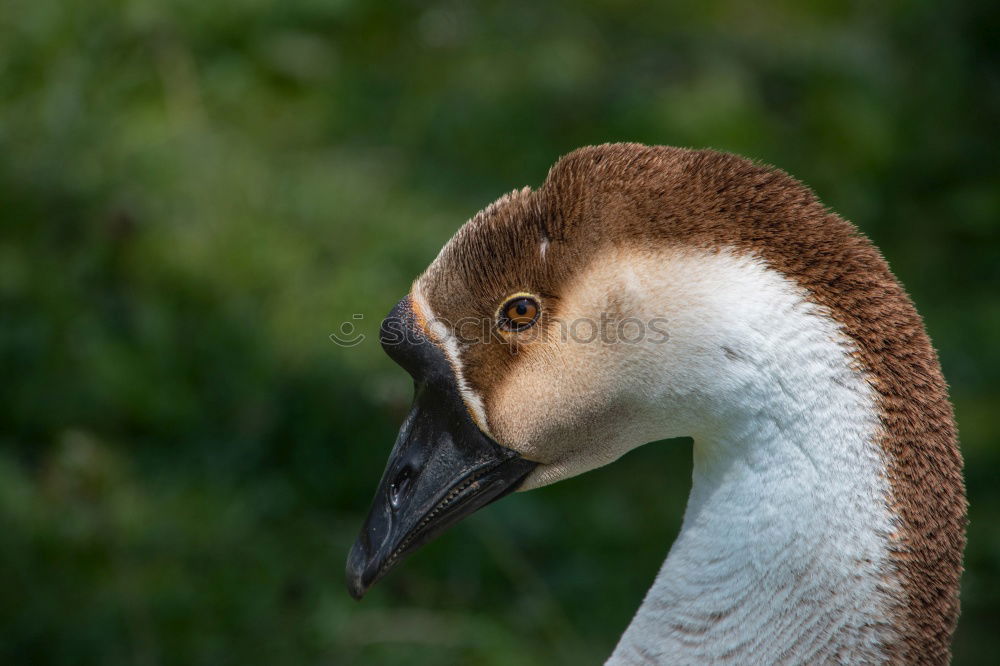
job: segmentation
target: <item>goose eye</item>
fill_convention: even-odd
[[[500,309],[498,325],[504,330],[514,332],[525,330],[536,322],[540,313],[540,306],[537,300],[529,296],[520,296],[509,299]]]

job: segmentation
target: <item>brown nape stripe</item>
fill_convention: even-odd
[[[885,647],[894,662],[913,664],[946,664],[959,611],[958,595],[967,520],[962,464],[952,410],[938,360],[914,305],[876,248],[849,223],[824,208],[809,189],[783,172],[728,154],[626,144],[616,144],[581,149],[563,158],[551,171],[539,195],[548,211],[553,237],[563,237],[570,226],[611,228],[611,242],[632,238],[713,248],[732,246],[755,254],[805,288],[819,304],[826,306],[857,346],[857,357],[877,392],[891,489],[890,509],[898,515],[898,529],[891,539],[891,557],[906,597],[893,610],[899,638]]]
[[[613,144],[580,149],[559,160],[540,189],[514,192],[487,208],[461,229],[419,281],[421,289],[438,316],[454,322],[468,315],[488,320],[506,295],[523,290],[547,295],[547,308],[558,317],[559,296],[592,256],[608,246],[731,248],[755,254],[802,286],[815,302],[826,307],[856,344],[857,358],[877,393],[891,493],[888,506],[898,517],[898,530],[891,537],[892,574],[906,595],[892,611],[898,636],[885,646],[894,663],[931,664],[947,662],[959,608],[958,593],[965,539],[966,511],[962,466],[946,384],[919,315],[876,248],[849,223],[824,208],[808,188],[781,171],[728,154],[632,144]],[[489,406],[493,388],[522,360],[515,345],[481,343],[462,347],[466,380]],[[548,241],[545,261],[538,260],[539,242]]]

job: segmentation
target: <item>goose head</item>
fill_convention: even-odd
[[[702,598],[706,617],[721,617],[711,604],[712,581],[686,589],[679,581],[724,554],[736,570],[757,562],[836,586],[843,562],[827,565],[801,542],[837,540],[833,561],[846,551],[872,583],[857,595],[873,612],[845,611],[856,643],[875,645],[860,658],[946,645],[956,611],[965,503],[950,411],[937,364],[916,312],[874,248],[851,225],[826,211],[806,188],[782,173],[724,153],[618,144],[581,149],[559,160],[540,189],[513,191],[481,211],[457,232],[381,325],[382,347],[414,378],[415,397],[346,568],[349,592],[357,598],[409,554],[466,516],[510,492],[544,486],[607,464],[646,442],[688,435],[695,440],[695,479],[684,528],[651,593],[657,609],[638,613],[618,649],[649,654],[649,642],[670,643],[663,608]],[[944,499],[934,531],[919,508],[929,481]],[[774,531],[774,512],[804,506],[805,519]],[[908,456],[920,466],[921,484],[901,462]],[[929,622],[938,633],[928,642],[915,627]],[[767,541],[792,543],[772,558]],[[733,522],[741,502],[757,512]],[[923,383],[916,393],[908,383],[915,377]]]

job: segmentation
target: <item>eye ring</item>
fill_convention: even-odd
[[[513,333],[520,332],[529,328],[535,324],[541,315],[541,306],[538,300],[534,295],[527,293],[518,293],[507,298],[498,310],[497,317],[498,326],[501,330]]]

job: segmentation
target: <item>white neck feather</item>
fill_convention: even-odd
[[[726,337],[744,339],[746,347],[722,349],[731,362],[725,401],[712,402],[708,427],[695,434],[693,486],[681,530],[654,583],[608,663],[873,663],[883,659],[882,646],[891,636],[890,607],[900,594],[890,575],[886,548],[893,526],[883,454],[876,441],[879,425],[873,394],[863,374],[852,368],[850,347],[834,321],[809,301],[791,281],[759,264],[716,255],[722,274],[735,269],[739,286],[722,275],[718,286],[729,294],[724,305],[740,328]]]

